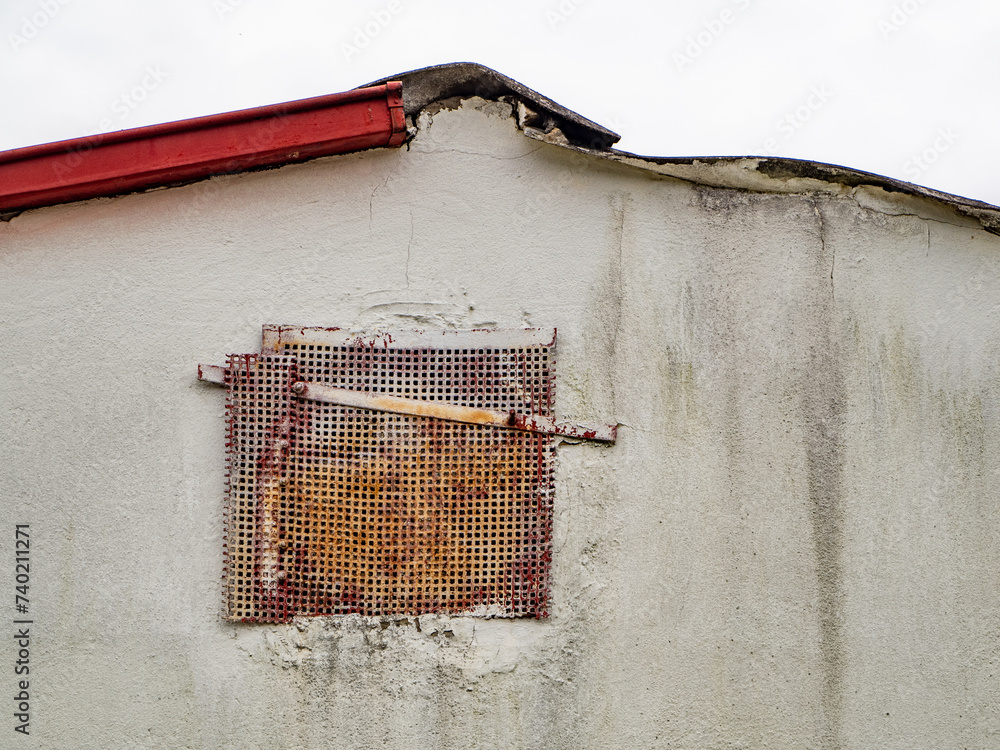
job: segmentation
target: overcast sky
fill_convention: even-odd
[[[398,72],[444,62],[471,61],[486,64],[622,135],[618,148],[655,156],[778,155],[833,163],[894,177],[1000,205],[998,122],[1000,4],[969,0],[740,0],[633,2],[598,0],[480,3],[439,0],[360,0],[349,2],[238,0],[172,0],[160,3],[119,0],[5,0],[0,11],[0,83],[3,93],[0,150],[337,92]]]

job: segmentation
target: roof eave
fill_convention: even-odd
[[[23,148],[0,153],[0,213],[11,213],[31,208],[138,191],[158,186],[190,182],[214,175],[251,170],[378,147],[397,147],[405,141],[406,130],[400,82],[388,82],[378,85],[315,98]]]
[[[493,101],[506,100],[520,101],[531,112],[528,124],[544,134],[557,128],[572,145],[597,150],[609,149],[621,139],[618,134],[588,119],[514,80],[488,67],[476,63],[460,62],[427,67],[398,74],[364,85],[369,86],[381,84],[391,80],[397,80],[403,83],[404,112],[414,123],[421,111],[433,104],[452,99],[470,98],[474,96]]]
[[[589,149],[548,139],[526,131],[528,136],[562,147],[705,187],[760,192],[798,194],[816,193],[838,194],[868,190],[934,202],[979,223],[983,230],[1000,236],[1000,207],[984,202],[940,191],[889,177],[842,166],[793,158],[745,156],[667,157],[644,156],[620,150]]]

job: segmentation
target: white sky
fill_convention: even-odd
[[[1000,4],[969,0],[737,0],[640,2],[597,0],[512,1],[498,4],[450,0],[358,0],[351,2],[236,0],[171,0],[157,3],[120,0],[5,0],[0,11],[0,86],[3,92],[0,150],[342,91],[390,74],[441,62],[470,61],[486,64],[622,135],[618,148],[655,156],[778,155],[833,163],[894,177],[1000,205],[1000,148],[997,143]]]

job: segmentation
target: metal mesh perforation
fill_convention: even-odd
[[[552,349],[543,345],[517,349],[411,349],[290,343],[277,355],[231,356],[227,369],[230,478],[227,515],[226,612],[231,619],[280,622],[296,615],[360,613],[366,615],[476,612],[502,616],[545,616],[550,558],[554,442],[549,435],[337,406],[293,397],[288,388],[295,378],[360,391],[528,414],[551,415],[554,397]]]

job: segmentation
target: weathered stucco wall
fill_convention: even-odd
[[[32,524],[31,739],[17,741],[32,747],[353,748],[412,747],[933,748],[994,747],[998,733],[998,509],[1000,240],[940,206],[863,189],[822,196],[751,193],[696,186],[524,138],[501,104],[480,102],[426,117],[409,149],[363,153],[135,195],[31,211],[0,225],[0,410],[4,415],[0,454],[1,530]],[[557,327],[559,416],[622,424],[616,446],[562,445],[558,457],[552,616],[543,622],[424,617],[379,622],[350,617],[277,626],[235,626],[219,619],[224,452],[223,391],[195,380],[195,364],[255,349],[264,322],[359,327]],[[8,638],[0,659],[12,666],[15,654]]]

